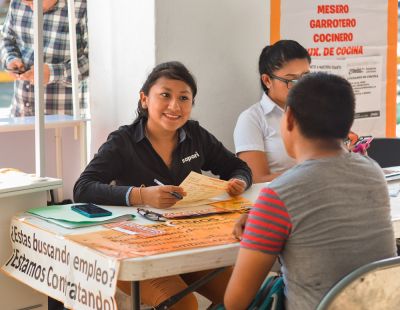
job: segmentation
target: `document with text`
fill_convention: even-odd
[[[210,205],[210,203],[214,203],[220,201],[224,201],[232,199],[226,192],[226,189],[228,185],[228,181],[226,181],[203,175],[192,171],[179,186],[184,189],[187,194],[183,199],[179,201],[173,206],[167,209],[160,209],[148,207],[146,209],[170,219],[175,218],[182,218],[212,214],[232,212],[231,210]]]
[[[177,202],[175,206],[182,206],[197,205],[212,202],[210,199],[221,195],[226,193],[226,189],[228,185],[228,181],[218,179],[197,173],[192,171],[179,186],[184,189],[187,194],[183,199]]]

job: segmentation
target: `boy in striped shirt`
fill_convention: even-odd
[[[390,213],[390,204],[386,182],[378,164],[368,157],[348,151],[344,148],[343,141],[347,136],[354,119],[355,101],[351,85],[343,78],[325,73],[313,73],[304,77],[291,89],[281,126],[282,136],[287,153],[296,160],[297,165],[286,172],[262,189],[254,206],[247,217],[242,218],[236,226],[234,232],[241,240],[241,247],[233,273],[225,295],[225,305],[227,309],[245,309],[250,303],[278,256],[280,257],[285,286],[285,305],[287,310],[300,309],[314,309],[327,291],[339,280],[353,270],[367,263],[396,255],[395,242]]]

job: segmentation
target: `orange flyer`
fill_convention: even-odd
[[[243,197],[239,196],[235,197],[231,198],[233,199],[228,200],[211,203],[209,205],[231,211],[246,212],[253,206],[253,202]]]
[[[166,233],[148,238],[142,238],[137,235],[130,235],[119,231],[111,230],[104,230],[92,233],[65,236],[69,239],[99,251],[109,256],[121,259],[152,255],[181,250],[234,243],[239,241],[232,234],[233,227],[240,214],[236,213],[231,213],[227,214],[190,219],[169,221],[167,224],[163,223],[149,225],[152,229],[161,230]]]

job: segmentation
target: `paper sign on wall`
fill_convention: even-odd
[[[356,93],[356,119],[352,130],[363,135],[370,134],[376,136],[394,135],[395,129],[396,84],[397,78],[396,72],[397,14],[397,1],[389,0],[347,0],[339,1],[319,0],[315,1],[303,0],[279,0],[271,2],[271,38],[275,41],[279,39],[289,39],[296,40],[307,49],[312,59],[312,66],[315,70],[326,71],[344,76],[350,81]],[[279,18],[272,17],[278,13]]]

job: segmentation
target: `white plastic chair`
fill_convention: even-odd
[[[400,257],[396,257],[377,261],[367,264],[355,270],[346,276],[331,288],[318,305],[317,310],[368,310],[372,309],[377,310],[381,309],[388,310],[400,309]]]

